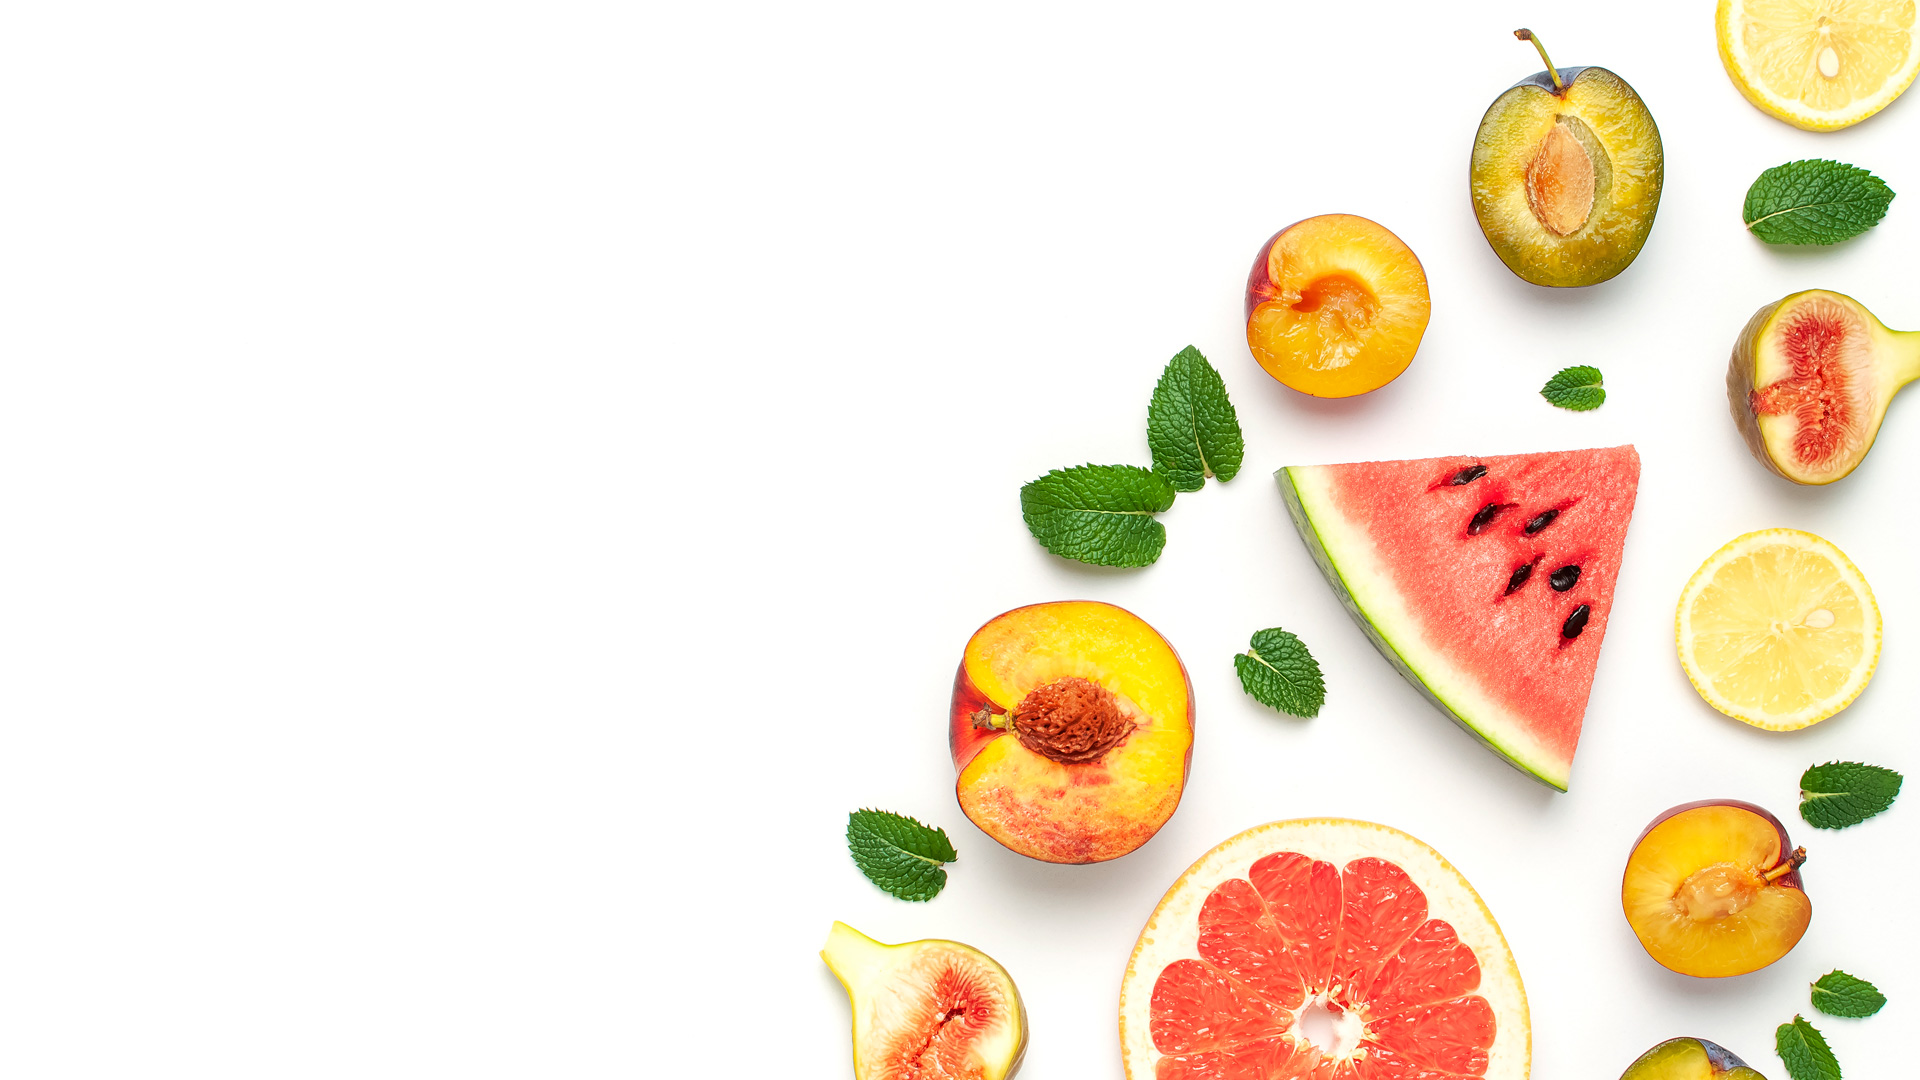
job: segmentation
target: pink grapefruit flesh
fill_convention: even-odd
[[[1170,890],[1143,931],[1123,983],[1120,1023],[1128,1080],[1522,1080],[1529,1074],[1530,1032],[1524,989],[1499,927],[1466,881],[1431,849],[1403,832],[1364,822],[1320,819],[1272,823],[1235,836],[1204,856]]]

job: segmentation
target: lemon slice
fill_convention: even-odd
[[[1799,730],[1833,715],[1853,701],[1871,679],[1880,651],[1883,622],[1867,580],[1840,550],[1821,537],[1799,530],[1769,529],[1740,536],[1717,551],[1695,573],[1680,597],[1677,616],[1679,658],[1695,688],[1712,707],[1745,723],[1771,730]]]
[[[1869,117],[1901,95],[1920,69],[1920,39],[1915,36],[1915,0],[1719,0],[1716,23],[1720,56],[1733,82],[1754,105],[1775,117],[1807,130],[1822,131],[1843,128]]]

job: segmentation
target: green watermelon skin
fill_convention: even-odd
[[[1488,457],[1460,457],[1284,468],[1275,475],[1290,516],[1323,576],[1381,654],[1440,710],[1517,768],[1556,790],[1566,790],[1637,488],[1639,458],[1631,446],[1606,449]],[[1476,536],[1467,531],[1472,512],[1490,497],[1515,504]],[[1578,586],[1560,595],[1545,580],[1562,559],[1583,565]],[[1576,639],[1563,640],[1560,621],[1580,602],[1591,608],[1588,625]],[[1538,510],[1574,503],[1536,536],[1524,533],[1524,525]],[[1530,560],[1538,564],[1520,591],[1502,596],[1509,568]],[[1458,566],[1445,583],[1453,592],[1424,602],[1434,568]],[[1486,483],[1448,484],[1445,479],[1475,464],[1487,466]],[[1385,536],[1369,528],[1368,512],[1391,521],[1397,530]]]

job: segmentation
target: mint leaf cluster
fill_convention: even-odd
[[[1791,1080],[1841,1080],[1841,1069],[1833,1052],[1820,1032],[1801,1016],[1796,1014],[1792,1022],[1780,1025],[1776,1031],[1776,1052],[1785,1064]],[[1827,1015],[1845,1018],[1859,1018],[1875,1015],[1888,1000],[1871,983],[1835,969],[1811,984],[1811,999],[1814,1007]]]
[[[943,829],[928,827],[907,816],[865,808],[849,814],[847,840],[855,865],[876,885],[901,901],[929,901],[943,889],[947,877],[944,865],[957,859],[957,853]]]
[[[1751,233],[1766,243],[1790,245],[1830,245],[1856,236],[1875,226],[1885,215],[1895,194],[1885,182],[1865,169],[1831,160],[1813,159],[1790,162],[1767,170],[1758,177],[1747,193],[1742,217]]]
[[[1811,985],[1811,1001],[1813,1006],[1821,1012],[1831,1016],[1847,1018],[1861,1018],[1874,1015],[1886,1004],[1887,998],[1871,983],[1835,969],[1822,977]]]
[[[1575,411],[1588,411],[1598,407],[1605,401],[1606,393],[1602,385],[1602,373],[1592,366],[1571,366],[1558,371],[1541,389],[1540,393],[1548,402],[1558,407]]]
[[[1800,814],[1809,824],[1822,829],[1840,829],[1855,825],[1888,809],[1900,792],[1903,776],[1892,769],[1855,762],[1830,762],[1806,769],[1800,780],[1801,794]]]
[[[1325,701],[1324,681],[1320,667],[1305,645],[1296,635],[1279,628],[1269,628],[1253,634],[1248,652],[1234,656],[1237,674],[1246,693],[1267,706],[1298,717],[1309,718],[1316,717]]]
[[[1053,470],[1021,487],[1022,516],[1035,539],[1051,553],[1081,562],[1112,567],[1141,567],[1156,561],[1165,546],[1165,527],[1153,516],[1170,509],[1177,492],[1198,491],[1210,477],[1226,483],[1241,469],[1245,440],[1221,377],[1200,352],[1189,345],[1170,359],[1153,393],[1148,410],[1148,439],[1153,466],[1089,465]]]

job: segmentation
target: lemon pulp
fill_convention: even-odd
[[[1775,528],[1741,536],[1720,549],[1696,573],[1682,594],[1676,619],[1680,660],[1697,691],[1713,708],[1744,722],[1773,731],[1803,728],[1835,714],[1857,697],[1872,675],[1880,651],[1881,617],[1866,579],[1838,548],[1814,534]]]
[[[1716,17],[1720,55],[1731,79],[1752,103],[1773,116],[1808,130],[1831,130],[1857,123],[1885,107],[1905,90],[1920,69],[1920,39],[1915,39],[1915,0],[1720,0]]]

